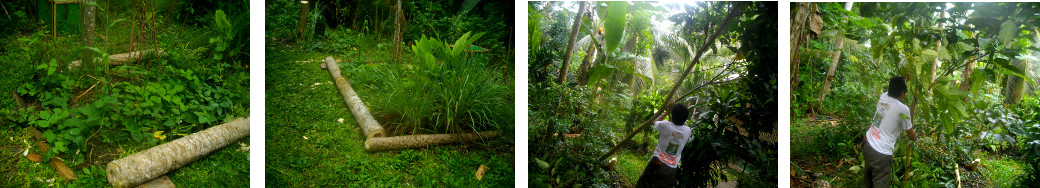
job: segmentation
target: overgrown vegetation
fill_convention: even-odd
[[[434,186],[461,187],[500,187],[513,185],[513,89],[512,38],[507,26],[512,15],[500,10],[512,10],[510,2],[472,1],[403,1],[399,8],[395,1],[364,2],[342,1],[310,1],[308,14],[300,25],[301,2],[277,0],[268,6],[266,47],[267,55],[267,148],[266,177],[268,186],[310,187],[323,186],[429,187]],[[319,68],[326,56],[337,60],[341,73],[389,136],[500,131],[504,136],[481,141],[442,145],[396,151],[365,152],[365,138],[328,72]],[[395,35],[401,36],[400,51],[395,53]],[[398,8],[403,12],[399,24],[394,13]],[[488,168],[484,173],[477,173],[481,166]]]
[[[913,187],[961,186],[976,187],[1005,187],[1037,184],[1038,130],[1040,126],[1037,98],[1038,53],[1036,3],[938,3],[855,3],[850,6],[840,3],[792,3],[792,36],[797,42],[792,41],[792,139],[792,168],[795,172],[793,185],[817,185],[821,180],[835,186],[859,186],[862,181],[862,151],[863,137],[879,96],[887,90],[887,80],[896,75],[906,77],[909,90],[905,104],[911,108],[912,121],[920,139],[915,142],[904,137],[897,143],[892,164],[893,185]],[[808,11],[815,6],[820,13]]]
[[[682,154],[677,185],[692,187],[715,185],[726,180],[752,186],[775,186],[776,168],[776,53],[776,35],[768,31],[776,30],[775,9],[777,4],[768,2],[699,2],[686,4],[645,2],[591,2],[582,4],[567,2],[530,2],[529,7],[529,89],[530,183],[531,187],[550,186],[558,187],[581,186],[633,186],[650,157],[658,135],[653,129],[645,129],[628,142],[623,142],[626,136],[660,113],[660,107],[671,101],[691,106],[692,115],[688,123],[694,130]],[[615,147],[622,148],[613,166],[603,159]],[[577,36],[573,42],[567,38],[573,34]],[[719,32],[717,39],[710,36]],[[673,88],[676,94],[669,98]]]
[[[11,139],[4,139],[0,145],[20,152],[9,160],[3,160],[3,172],[7,185],[108,186],[103,166],[110,161],[248,114],[248,34],[248,11],[243,8],[220,9],[201,5],[174,5],[172,1],[106,2],[72,4],[85,12],[94,7],[94,20],[85,15],[69,16],[66,21],[76,23],[88,20],[97,27],[81,26],[85,30],[50,33],[50,27],[35,20],[34,16],[20,17],[1,21],[18,23],[2,34],[0,64],[4,78],[0,79],[0,89],[7,97],[0,98],[0,123]],[[243,186],[248,185],[248,140],[224,149],[170,174],[175,184],[182,186]],[[42,154],[44,162],[60,156],[79,177],[76,181],[66,182],[57,177],[47,165],[29,161],[25,154]],[[31,129],[39,129],[52,148],[43,152],[26,133]],[[6,7],[40,16],[51,12],[37,12],[21,2],[3,2]],[[149,50],[126,62],[102,58],[110,55]],[[180,176],[199,173],[211,175],[218,174],[231,178],[211,179]],[[172,12],[180,7],[193,7],[200,12]],[[192,17],[191,21],[183,21],[175,18]],[[81,42],[92,37],[94,42]]]

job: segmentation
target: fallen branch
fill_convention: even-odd
[[[108,163],[106,170],[108,181],[115,187],[132,187],[149,181],[186,165],[191,162],[203,157],[212,152],[232,144],[248,136],[250,127],[248,117],[242,118],[198,132],[164,144],[147,149]]]
[[[337,87],[359,125],[367,138],[379,137],[383,137],[385,134],[382,128],[376,120],[372,117],[363,103],[354,91],[349,83],[342,76],[335,59],[330,56],[325,59],[325,64]]]
[[[497,131],[486,131],[484,132],[453,134],[441,134],[419,135],[398,136],[392,137],[376,137],[368,138],[365,143],[365,147],[367,151],[377,151],[403,149],[410,148],[414,148],[433,145],[453,143],[481,140],[499,136],[501,134]]]

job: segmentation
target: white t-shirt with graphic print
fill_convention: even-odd
[[[653,128],[660,132],[658,142],[654,151],[653,155],[672,168],[677,168],[680,160],[682,151],[690,136],[691,132],[691,128],[684,125],[682,126],[677,126],[669,121],[656,121]]]
[[[876,106],[876,110],[870,127],[866,134],[866,139],[877,152],[887,155],[893,155],[894,148],[897,141],[902,130],[910,130],[912,127],[910,116],[909,108],[897,99],[890,97],[886,92],[881,95]]]

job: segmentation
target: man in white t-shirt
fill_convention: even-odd
[[[892,156],[897,141],[900,135],[901,131],[906,130],[909,138],[913,140],[917,139],[910,117],[910,109],[902,103],[906,96],[907,88],[903,77],[895,77],[889,80],[889,91],[881,95],[876,105],[876,111],[868,131],[865,133],[865,141],[863,144],[863,155],[865,162],[865,170],[864,187],[881,187],[885,188],[889,187]]]
[[[691,128],[683,124],[688,120],[689,113],[688,109],[685,105],[673,103],[671,108],[655,120],[654,128],[660,133],[657,145],[648,164],[639,178],[636,187],[672,187],[676,185],[676,175],[682,151],[690,136],[691,132]],[[669,121],[660,121],[670,114],[671,114]]]

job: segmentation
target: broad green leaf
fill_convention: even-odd
[[[51,59],[51,60],[49,64],[48,71],[48,75],[52,75],[56,70],[57,66],[56,59]]]
[[[607,77],[614,72],[617,68],[613,66],[606,64],[602,64],[591,67],[588,73],[589,78],[588,79],[588,84],[591,85],[595,85],[595,83],[602,79]]]
[[[616,1],[608,2],[609,9],[607,15],[605,19],[604,33],[606,52],[613,52],[617,47],[621,40],[624,33],[626,19],[627,9],[627,2]]]
[[[929,49],[922,51],[922,53],[925,57],[925,59],[933,59],[937,57],[938,57],[938,53],[936,51]]]
[[[459,55],[463,50],[464,49],[469,47],[469,45],[465,45],[470,35],[469,31],[462,36],[458,39],[457,39],[451,52],[451,56],[455,57]]]
[[[999,34],[999,40],[1003,43],[1008,43],[1012,41],[1018,36],[1019,32],[1019,24],[1014,21],[1010,19],[1001,24]]]
[[[49,130],[42,132],[42,136],[49,142],[52,142],[53,144],[54,139],[57,138],[57,135],[52,132],[54,131]]]
[[[984,49],[993,42],[993,38],[980,38],[982,37],[978,38],[978,42],[979,46],[980,49]]]
[[[958,48],[961,52],[966,51],[974,50],[974,47],[963,42],[957,42],[956,44]]]
[[[1031,79],[1024,75],[1024,74],[1023,70],[1019,69],[1018,67],[1011,65],[1007,59],[1005,59],[997,58],[990,62],[991,63],[995,64],[1004,69],[1002,70],[998,69],[997,71],[1002,72],[1023,78],[1030,81],[1030,82],[1034,82]]]

